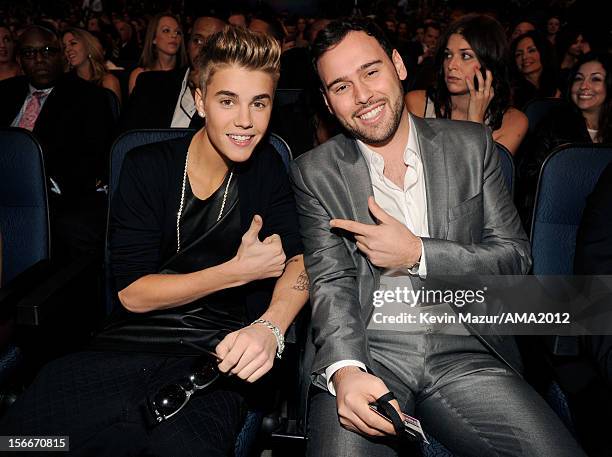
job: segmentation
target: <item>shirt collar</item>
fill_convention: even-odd
[[[29,85],[29,96],[33,95],[34,92],[42,92],[42,96],[45,97],[49,95],[52,91],[54,87],[52,87],[44,89],[37,89],[30,84]]]

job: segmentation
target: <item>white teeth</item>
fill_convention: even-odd
[[[358,117],[364,120],[367,120],[373,118],[381,112],[384,106],[385,105],[382,105]]]
[[[230,134],[229,136],[236,141],[243,142],[248,140],[253,136],[247,135],[249,136],[236,135],[232,135]]]

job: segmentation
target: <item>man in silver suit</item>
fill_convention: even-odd
[[[395,409],[420,418],[425,430],[458,456],[583,456],[583,452],[549,407],[522,378],[520,358],[513,337],[479,335],[468,331],[445,333],[422,324],[387,330],[372,327],[374,292],[387,290],[399,282],[416,290],[427,284],[427,276],[526,274],[531,267],[530,246],[502,177],[499,159],[489,129],[479,124],[438,119],[419,119],[409,114],[404,104],[401,82],[407,75],[401,58],[374,24],[364,20],[335,21],[320,32],[313,46],[313,57],[327,105],[346,131],[294,161],[291,170],[305,250],[305,261],[311,285],[311,343],[306,352],[312,359],[307,452],[308,456],[403,456],[410,452],[394,435],[395,427],[368,407],[391,390],[397,399],[390,402]],[[441,310],[434,305],[428,310],[434,314]]]

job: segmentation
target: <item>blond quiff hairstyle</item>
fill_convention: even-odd
[[[235,65],[246,69],[262,71],[271,75],[276,83],[280,75],[280,65],[281,49],[279,43],[274,38],[267,35],[252,32],[244,28],[233,26],[226,26],[223,30],[210,36],[199,53],[196,64],[199,68],[199,87],[205,94],[207,83],[217,70],[223,67]]]

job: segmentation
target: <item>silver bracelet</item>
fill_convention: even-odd
[[[258,319],[254,321],[249,325],[259,324],[263,325],[272,331],[276,339],[277,343],[276,358],[280,359],[285,346],[284,341],[284,336],[281,332],[279,328],[269,321],[262,319]]]

